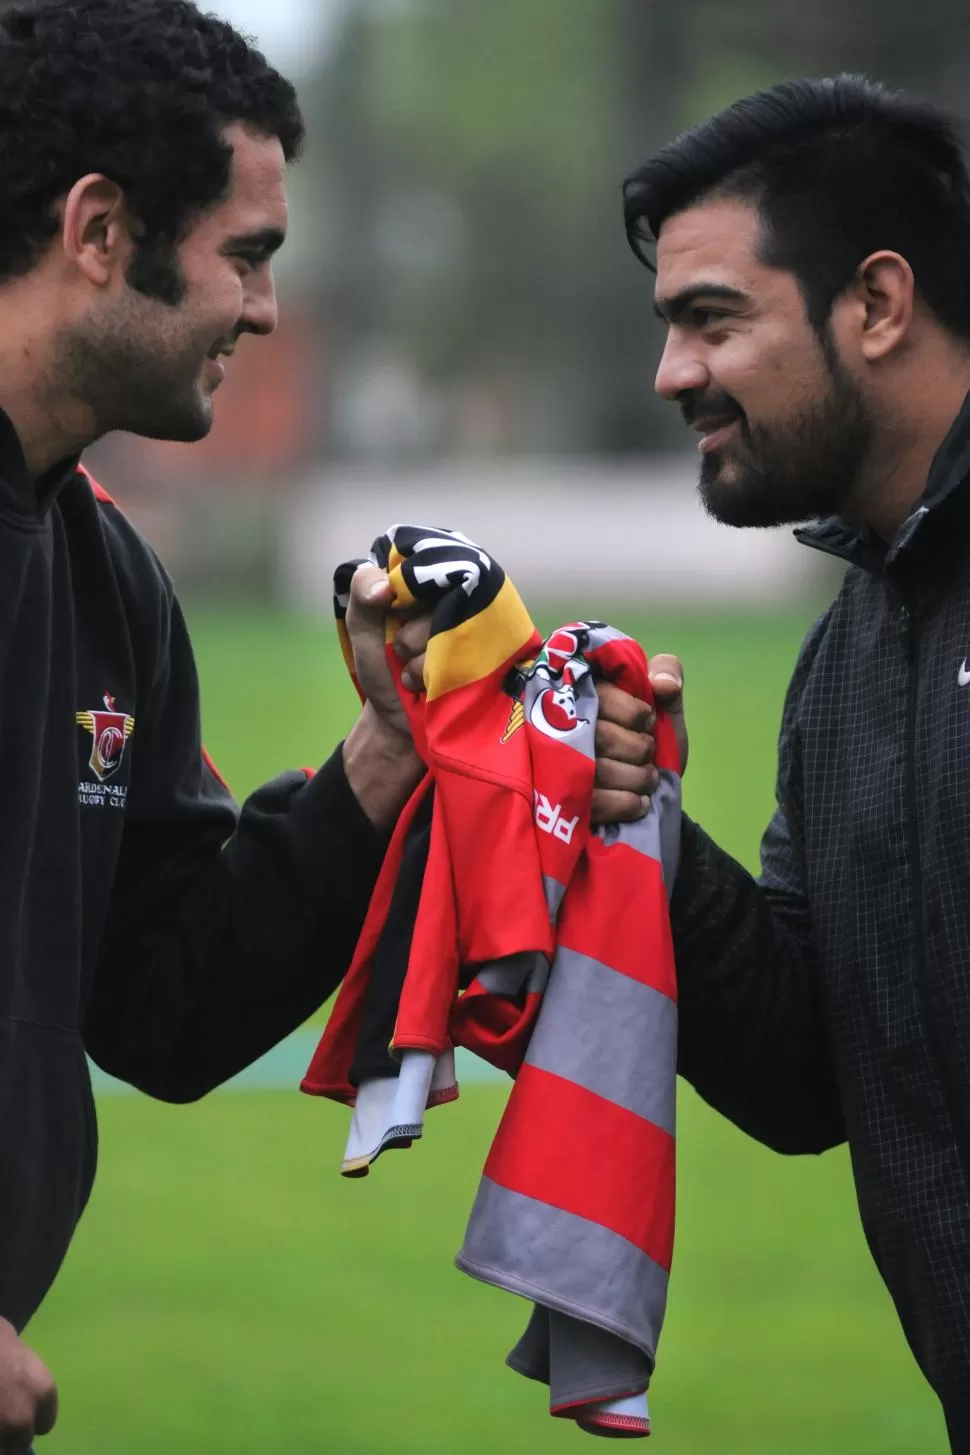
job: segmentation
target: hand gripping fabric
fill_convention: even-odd
[[[673,1237],[676,986],[666,902],[676,867],[680,798],[677,749],[670,721],[660,714],[655,732],[661,784],[647,816],[637,824],[589,831],[597,699],[594,677],[601,674],[649,702],[646,662],[638,644],[602,623],[572,623],[542,643],[517,594],[493,559],[454,533],[398,526],[375,543],[372,559],[388,567],[400,608],[422,603],[433,609],[424,694],[402,690],[390,626],[388,656],[429,774],[406,807],[392,839],[350,971],[302,1087],[355,1106],[343,1172],[359,1176],[389,1146],[407,1146],[422,1133],[424,1108],[457,1097],[452,1047],[463,1045],[516,1078],[489,1156],[457,1263],[472,1276],[527,1297],[536,1305],[525,1333],[507,1360],[513,1368],[550,1386],[551,1410],[595,1434],[631,1437],[650,1433],[645,1399],[664,1311]],[[355,563],[347,563],[335,581],[339,621]]]

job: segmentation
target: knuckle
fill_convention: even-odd
[[[22,1394],[11,1399],[0,1413],[0,1434],[29,1437],[34,1434],[34,1402]]]
[[[380,574],[375,566],[367,564],[361,564],[355,571],[351,579],[351,594],[356,595],[367,588]]]
[[[395,641],[396,648],[409,655],[413,655],[420,646],[420,633],[415,632],[413,622],[406,622],[398,628]]]
[[[39,1367],[35,1373],[32,1381],[35,1394],[38,1399],[47,1402],[56,1397],[56,1385],[53,1377],[45,1365],[39,1363]]]
[[[640,792],[646,769],[624,762],[605,760],[598,767],[596,780],[601,787],[621,793]]]

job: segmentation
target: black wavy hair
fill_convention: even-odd
[[[125,190],[127,204],[144,229],[130,280],[144,291],[172,295],[174,248],[197,216],[227,193],[232,153],[222,134],[226,124],[242,121],[264,136],[278,138],[288,162],[298,155],[305,133],[294,89],[246,39],[220,18],[202,13],[190,0],[30,0],[0,12],[0,282],[28,273],[56,235],[55,203],[87,172],[103,173]]]
[[[623,185],[624,220],[628,240],[641,262],[653,267],[648,251],[666,219],[699,201],[725,197],[751,201],[761,217],[761,261],[796,276],[811,325],[823,335],[834,301],[849,287],[863,259],[882,248],[899,252],[912,266],[918,293],[940,323],[960,340],[970,340],[970,185],[958,122],[940,110],[905,93],[893,92],[861,76],[841,75],[834,78],[790,80],[743,99],[676,139],[626,179]]]

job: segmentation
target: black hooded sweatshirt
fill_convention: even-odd
[[[86,1058],[152,1096],[179,1103],[200,1097],[257,1058],[303,1021],[330,994],[348,967],[385,845],[349,789],[338,750],[318,773],[289,772],[256,791],[239,810],[202,748],[197,677],[188,635],[170,581],[152,552],[106,494],[73,461],[38,482],[29,477],[19,440],[8,418],[0,412],[0,941],[0,1314],[22,1329],[53,1281],[91,1188],[96,1158],[95,1118]]]

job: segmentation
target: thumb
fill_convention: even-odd
[[[682,664],[677,657],[670,655],[658,655],[650,658],[648,670],[649,679],[655,694],[664,708],[669,712],[682,711],[682,696],[684,677]]]
[[[658,707],[664,710],[672,721],[680,750],[682,772],[686,767],[688,752],[688,740],[683,700],[684,672],[680,659],[674,656],[661,654],[653,657],[648,662],[648,676]]]
[[[356,570],[351,581],[348,619],[354,619],[352,624],[373,629],[380,628],[382,632],[387,613],[393,602],[393,589],[385,571],[371,564],[362,564]],[[352,621],[348,620],[348,630]]]

